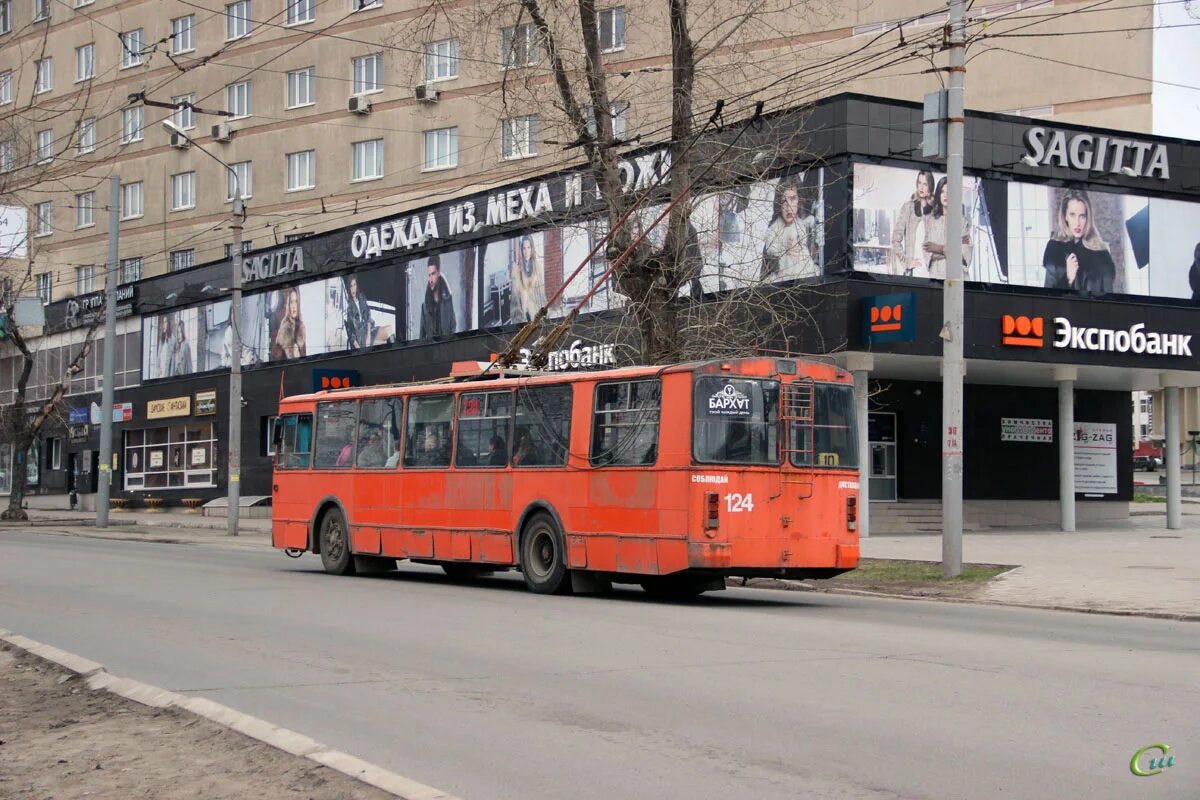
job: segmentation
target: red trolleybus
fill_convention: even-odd
[[[275,548],[319,553],[326,571],[343,576],[368,567],[392,567],[397,559],[439,565],[456,577],[519,567],[529,590],[549,594],[628,581],[662,594],[692,594],[723,587],[725,576],[829,577],[856,567],[860,556],[856,522],[858,484],[856,424],[850,374],[829,365],[785,359],[758,358],[565,374],[515,374],[472,362],[454,367],[461,380],[319,392],[282,399],[275,431],[272,538]]]

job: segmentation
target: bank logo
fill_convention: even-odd
[[[1172,767],[1176,762],[1174,756],[1168,755],[1170,747],[1164,744],[1152,744],[1143,747],[1136,751],[1131,759],[1130,766],[1131,773],[1136,776],[1145,777],[1156,775],[1162,772],[1166,768]],[[1145,770],[1141,764],[1145,758]]]
[[[312,378],[313,392],[335,389],[344,389],[360,385],[359,376],[357,370],[333,369],[312,369]]]
[[[869,344],[914,340],[916,331],[915,307],[916,298],[914,293],[903,293],[863,298],[863,314],[864,338]]]
[[[1007,346],[1034,347],[1041,348],[1044,344],[1044,317],[1013,316],[1005,314],[1002,318],[1002,343]]]

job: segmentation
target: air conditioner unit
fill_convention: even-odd
[[[420,102],[432,104],[438,102],[440,98],[440,90],[429,86],[428,84],[419,84],[414,89],[415,99]]]
[[[220,123],[212,125],[211,135],[214,140],[220,142],[227,142],[231,141],[234,132],[227,123]]]
[[[369,98],[358,95],[349,97],[348,108],[349,111],[356,114],[368,114],[371,110],[371,102]]]
[[[190,145],[189,139],[181,133],[172,133],[170,136],[170,146],[179,149],[187,149]]]

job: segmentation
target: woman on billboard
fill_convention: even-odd
[[[948,187],[946,177],[938,181],[931,210],[926,217],[924,226],[925,236],[923,251],[927,260],[928,277],[941,280],[946,280],[946,237],[947,233],[946,212],[948,205]],[[964,232],[962,236],[962,258],[964,270],[971,264],[971,239],[964,219]]]
[[[1066,191],[1058,205],[1055,230],[1044,250],[1045,288],[1071,289],[1088,294],[1106,294],[1112,292],[1116,271],[1116,267],[1108,247],[1095,229],[1091,202],[1086,192],[1079,190]]]
[[[779,182],[775,190],[773,215],[767,229],[763,254],[763,278],[772,281],[781,281],[819,276],[820,272],[816,244],[816,221],[808,208],[802,208],[799,186],[793,179]]]
[[[917,173],[916,185],[913,194],[898,210],[892,233],[891,268],[892,274],[907,275],[920,274],[927,268],[926,255],[920,248],[928,238],[922,231],[933,209],[934,195],[934,176],[930,170],[922,170]]]
[[[511,281],[513,293],[513,313],[514,321],[523,322],[533,319],[537,312],[546,305],[546,297],[542,267],[536,251],[535,243],[532,235],[526,234],[520,237],[518,258],[510,267]]]
[[[300,292],[298,287],[293,286],[285,290],[285,302],[284,313],[272,344],[271,353],[272,360],[280,360],[304,357],[306,353],[306,333],[300,310]]]

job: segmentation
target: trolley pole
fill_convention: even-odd
[[[114,386],[115,382],[115,351],[117,346],[116,321],[117,285],[119,278],[119,225],[120,177],[113,174],[110,178],[108,259],[105,281],[105,327],[103,361],[103,374],[100,447],[96,518],[96,526],[105,529],[108,525],[112,475]]]
[[[227,532],[229,536],[237,536],[240,512],[240,474],[242,431],[242,371],[241,367],[242,339],[240,330],[242,297],[242,235],[245,210],[235,172],[235,196],[233,200],[231,225],[233,251],[231,256],[232,272],[230,321],[231,331],[231,359],[229,393],[228,487]]]
[[[942,508],[943,522],[942,565],[944,577],[958,577],[962,571],[963,485],[963,387],[965,366],[963,356],[964,281],[962,252],[963,214],[962,190],[963,186],[965,42],[963,0],[949,0],[949,55],[947,147],[947,177],[948,199],[945,252],[946,276],[944,287],[943,368],[943,443]]]

